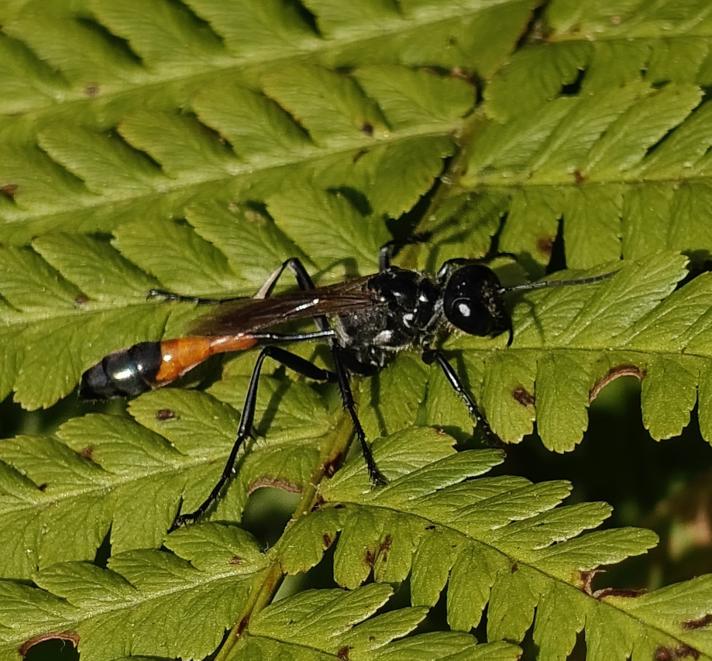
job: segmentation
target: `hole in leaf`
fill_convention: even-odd
[[[271,486],[262,486],[253,492],[246,505],[242,520],[242,526],[253,534],[262,548],[270,548],[279,539],[297,504],[299,497],[298,493],[290,492],[282,488],[278,488],[275,480]]]
[[[586,75],[586,69],[578,69],[576,77],[572,80],[561,85],[560,92],[560,96],[574,96],[579,95]]]
[[[21,646],[19,651],[26,661],[78,661],[79,657],[77,646],[79,639],[78,633],[70,632],[59,632],[46,634],[30,639]]]

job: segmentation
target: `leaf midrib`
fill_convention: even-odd
[[[90,622],[102,615],[123,611],[128,611],[139,605],[147,604],[179,593],[184,593],[203,586],[228,580],[232,581],[243,577],[246,581],[254,580],[265,567],[257,568],[250,575],[246,572],[240,573],[233,571],[222,572],[218,574],[209,574],[191,564],[191,566],[198,574],[196,578],[204,577],[208,580],[191,582],[186,588],[185,583],[173,587],[150,592],[142,591],[126,579],[134,589],[136,595],[147,595],[142,599],[127,599],[118,603],[111,602],[108,606],[101,608],[98,604],[94,603],[91,608],[91,612],[80,609],[80,616],[75,619],[61,618],[65,623],[79,625],[83,622]],[[18,632],[19,637],[14,639],[2,640],[3,646],[14,643],[21,644],[32,634],[26,630]],[[42,633],[46,631],[46,626],[40,624]],[[81,607],[72,604],[76,609]]]
[[[306,55],[331,55],[356,44],[364,44],[364,51],[370,42],[389,38],[421,29],[425,25],[436,25],[453,21],[460,22],[472,15],[489,11],[493,8],[503,5],[525,4],[531,0],[489,0],[485,6],[481,0],[468,0],[473,6],[468,9],[463,8],[465,0],[439,9],[421,8],[411,16],[380,20],[377,24],[380,29],[373,35],[364,37],[362,32],[358,32],[358,36],[338,38],[320,38],[318,34],[293,42],[295,46],[287,52],[271,57],[230,56],[229,51],[213,60],[218,63],[229,62],[231,64],[218,64],[209,70],[181,75],[166,75],[146,83],[128,84],[100,96],[101,101],[109,101],[115,97],[123,97],[128,93],[138,90],[148,90],[171,83],[199,82],[204,78],[213,78],[232,70],[241,72],[245,71],[246,66],[257,70],[276,67],[284,62],[293,62],[295,58]],[[0,115],[10,119],[15,115],[22,113],[23,121],[32,116],[61,107],[62,113],[75,104],[92,103],[92,99],[87,99],[86,94],[78,92],[73,100],[50,104],[28,106],[28,110],[17,109],[10,115]],[[169,72],[172,66],[168,63],[163,65],[163,72]],[[219,33],[211,26],[211,31],[220,39]],[[145,69],[147,79],[150,75],[150,69]],[[373,21],[360,25],[374,25]]]
[[[189,191],[203,186],[241,177],[253,178],[257,175],[284,168],[291,168],[298,164],[308,164],[326,158],[360,151],[364,149],[393,144],[415,138],[440,137],[458,132],[464,123],[460,120],[449,122],[422,124],[415,128],[394,131],[383,137],[375,136],[365,139],[365,134],[361,133],[347,140],[340,138],[337,146],[315,145],[309,149],[303,149],[296,153],[295,159],[290,152],[284,152],[285,158],[275,158],[271,153],[268,158],[263,156],[253,161],[241,161],[235,158],[234,167],[218,175],[198,177],[199,169],[185,171],[186,178],[178,176],[162,179],[161,185],[148,192],[142,192],[136,196],[130,194],[106,196],[89,194],[88,188],[81,196],[68,198],[70,202],[66,207],[47,213],[30,211],[19,214],[6,214],[2,219],[5,227],[36,220],[58,218],[69,213],[76,213],[77,203],[82,202],[80,206],[81,210],[94,209],[129,203],[138,204],[143,200],[162,197],[172,193]],[[53,159],[64,171],[71,172],[67,167]],[[266,160],[266,164],[259,163]]]

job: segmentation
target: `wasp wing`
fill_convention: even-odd
[[[378,303],[373,291],[366,286],[371,275],[361,278],[329,286],[289,293],[267,298],[248,298],[216,305],[209,313],[197,320],[191,329],[193,334],[206,336],[218,336],[255,333],[287,322],[314,317],[344,314],[372,307]]]

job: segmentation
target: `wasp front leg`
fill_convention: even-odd
[[[422,355],[422,360],[427,364],[437,363],[443,372],[449,383],[453,389],[460,397],[465,404],[471,417],[476,422],[476,427],[488,442],[495,445],[501,445],[502,442],[498,435],[492,430],[486,418],[480,410],[475,400],[463,383],[456,371],[441,351],[432,349],[426,349]]]

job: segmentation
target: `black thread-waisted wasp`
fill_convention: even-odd
[[[175,526],[200,519],[216,500],[235,471],[237,455],[252,429],[256,405],[258,384],[264,360],[268,357],[310,379],[337,382],[344,407],[350,416],[373,485],[388,483],[375,461],[358,417],[349,379],[350,373],[370,374],[388,364],[401,349],[419,349],[425,363],[438,365],[484,435],[496,439],[483,413],[442,351],[435,346],[439,337],[456,330],[475,336],[494,336],[507,331],[512,338],[511,318],[505,300],[505,294],[547,287],[595,283],[610,277],[613,273],[568,280],[548,280],[505,288],[493,270],[481,262],[467,259],[448,259],[435,275],[390,265],[394,253],[401,245],[391,241],[380,249],[378,273],[317,289],[300,260],[289,258],[272,274],[253,298],[215,300],[183,296],[155,289],[149,294],[167,299],[219,304],[198,320],[190,336],[156,342],[143,342],[110,354],[83,374],[79,394],[84,399],[105,399],[118,396],[131,397],[172,382],[213,355],[262,346],[251,375],[236,438],[222,474],[209,495],[195,511],[177,516]],[[334,370],[325,369],[281,347],[283,343],[319,340],[329,341]],[[271,330],[280,325],[312,317],[319,329],[313,332],[282,333]],[[300,291],[272,296],[277,281],[288,268],[294,274]]]

